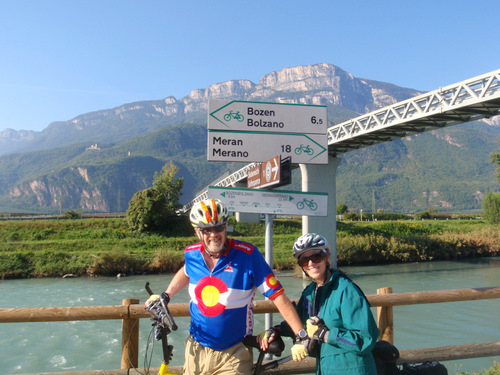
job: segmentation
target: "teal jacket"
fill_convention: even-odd
[[[328,342],[322,343],[317,363],[316,374],[328,375],[332,374],[353,375],[376,375],[377,373],[372,351],[378,338],[379,332],[368,302],[364,294],[354,282],[336,270],[332,270],[332,275],[330,279],[323,287],[319,300],[319,313],[317,306],[314,311],[324,322],[329,331]],[[305,288],[296,307],[304,326],[313,312],[313,300],[316,293],[317,282],[313,282]]]

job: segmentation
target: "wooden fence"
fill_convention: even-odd
[[[106,306],[65,307],[39,308],[14,308],[0,309],[0,323],[27,322],[68,321],[122,319],[122,347],[121,370],[101,371],[69,372],[63,373],[67,375],[116,374],[116,375],[127,374],[130,368],[138,366],[139,330],[138,320],[145,315],[145,306],[135,299],[124,299],[122,305]],[[367,297],[372,307],[377,307],[377,321],[380,331],[380,339],[393,343],[394,332],[393,319],[393,306],[479,300],[500,298],[500,287],[477,288],[422,292],[392,293],[392,288],[377,289],[377,295],[368,295]],[[399,363],[421,363],[425,361],[442,361],[493,356],[500,355],[500,341],[493,342],[418,349],[400,351]],[[292,362],[286,363],[274,370],[268,370],[264,374],[301,374],[315,372],[315,359],[308,358],[301,362]],[[255,301],[254,306],[254,314],[279,312],[271,301]],[[173,317],[189,316],[189,304],[177,304],[173,303],[168,306]],[[182,367],[169,367],[169,371],[176,373],[182,373]]]

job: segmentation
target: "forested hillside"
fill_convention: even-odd
[[[164,99],[125,104],[115,108],[83,114],[69,121],[52,123],[42,132],[16,132],[11,130],[0,133],[0,212],[34,212],[55,213],[78,209],[87,212],[124,212],[135,192],[151,186],[154,174],[166,163],[172,162],[180,168],[178,176],[185,179],[180,203],[188,203],[200,190],[244,165],[236,163],[206,162],[207,138],[206,122],[209,99],[223,99],[302,104],[321,104],[327,106],[329,127],[366,112],[392,104],[419,94],[416,90],[356,77],[331,64],[316,64],[285,69],[267,74],[256,84],[247,80],[235,80],[212,85],[205,89],[196,89],[180,100],[170,96]],[[368,211],[417,212],[432,208],[444,211],[459,211],[480,210],[485,192],[500,190],[490,154],[498,150],[500,135],[500,120],[498,116],[487,120],[450,127],[342,154],[337,179],[337,202],[346,204],[353,212]],[[300,170],[294,170],[292,184],[283,189],[300,190]]]

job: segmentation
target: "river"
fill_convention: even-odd
[[[18,374],[106,369],[116,369],[120,367],[121,349],[121,321],[117,320],[96,321],[23,323],[0,323],[0,374]],[[394,307],[395,331],[395,343],[399,350],[496,341],[500,340],[500,299],[444,303]],[[172,276],[147,275],[119,278],[89,278],[6,280],[0,281],[0,308],[120,305],[125,298],[137,298],[144,302],[146,295],[144,284],[149,281],[154,292],[164,290]],[[377,288],[392,287],[393,293],[500,286],[500,257],[465,260],[372,266],[359,266],[342,268],[368,294],[376,294]],[[444,362],[450,374],[467,371],[478,372],[491,367],[495,360],[500,362],[500,356]],[[183,365],[183,344],[190,318],[176,318],[179,330],[169,335],[169,341],[175,346],[172,366]],[[304,286],[304,281],[287,273],[277,273],[290,298],[297,298]],[[147,339],[152,327],[147,319],[140,319],[140,367],[144,366]],[[153,351],[152,367],[158,367],[161,360],[161,348],[157,341]],[[173,303],[188,302],[187,289],[174,297]],[[256,316],[256,333],[264,328],[264,315],[260,314]],[[279,322],[279,315],[274,315],[275,322]],[[286,340],[288,349],[291,344]]]

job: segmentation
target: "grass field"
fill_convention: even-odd
[[[49,220],[0,221],[0,278],[60,277],[69,274],[77,276],[153,273],[173,273],[182,265],[184,247],[197,241],[187,219],[183,217],[172,222],[164,233],[139,234],[131,232],[124,218]],[[483,220],[446,220],[412,221],[337,222],[338,265],[396,263],[500,255],[500,227],[486,224]],[[294,269],[295,263],[290,250],[296,238],[301,235],[301,220],[275,219],[273,227],[274,268],[279,269]],[[264,224],[237,223],[231,218],[230,224],[234,229],[230,236],[254,243],[264,252]]]

